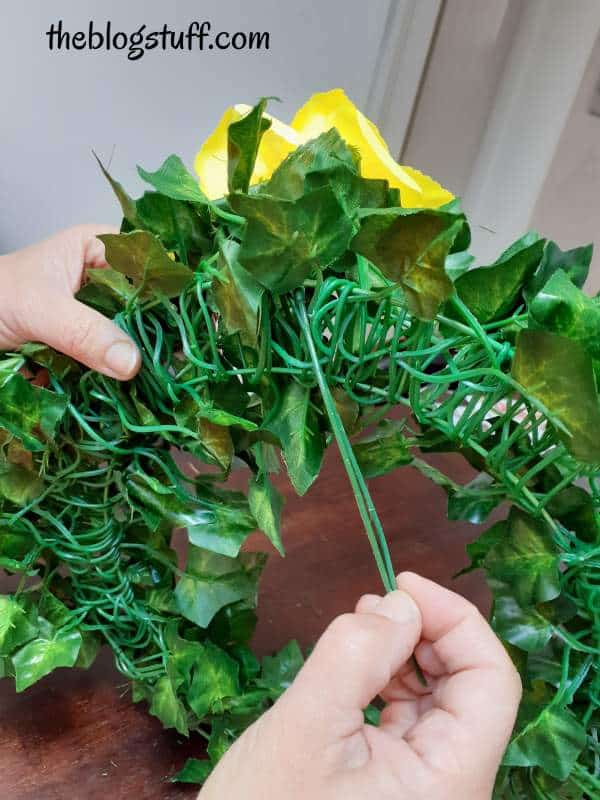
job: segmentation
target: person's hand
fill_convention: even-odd
[[[412,573],[400,574],[397,591],[384,596],[364,595],[354,613],[339,617],[329,626],[290,688],[273,707],[241,736],[219,763],[200,794],[199,800],[422,800],[490,800],[498,766],[512,730],[521,693],[520,679],[500,641],[474,606],[461,597]],[[379,728],[364,724],[362,710],[378,694],[387,702]],[[427,680],[427,686],[420,685],[410,659],[413,652]]]
[[[117,232],[113,227],[97,225],[82,225],[63,231],[40,243],[11,254],[0,256],[0,350],[15,349],[27,341],[42,342],[111,377],[124,380],[133,377],[140,368],[140,356],[136,346],[123,330],[96,311],[75,300],[74,295],[80,287],[85,266],[105,267],[104,245],[95,237],[99,234]]]

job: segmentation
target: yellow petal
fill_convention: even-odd
[[[402,206],[416,208],[420,207],[435,208],[448,202],[453,199],[453,195],[434,180],[413,168],[399,165],[392,156],[383,138],[375,125],[356,108],[341,88],[313,95],[308,101],[296,114],[291,126],[303,140],[311,139],[334,127],[348,144],[357,148],[361,157],[361,174],[368,178],[386,178],[391,186],[400,190]]]
[[[239,120],[251,110],[250,106],[240,104],[227,109],[216,128],[204,143],[195,158],[194,167],[199,178],[200,186],[209,199],[216,199],[224,196],[227,192],[227,132],[230,124]],[[276,168],[290,152],[303,142],[302,138],[291,128],[272,116],[265,114],[271,121],[271,126],[262,137],[252,178],[252,184],[267,180]]]

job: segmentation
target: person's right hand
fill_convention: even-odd
[[[354,613],[339,617],[328,627],[290,689],[228,751],[202,790],[199,800],[446,800],[490,800],[496,773],[512,730],[521,693],[520,679],[504,648],[477,609],[464,598],[412,573],[401,574],[398,579],[399,590],[382,597],[367,594],[359,602]],[[364,724],[362,710],[378,694],[388,702],[378,727]],[[426,687],[419,683],[410,659],[413,652],[427,680]]]

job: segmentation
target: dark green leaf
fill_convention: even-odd
[[[504,757],[503,763],[508,766],[531,767],[538,766],[557,780],[566,780],[579,756],[586,744],[586,731],[572,712],[555,704],[548,704],[550,698],[542,685],[538,685],[532,692],[525,695],[517,723],[517,732],[509,745]]]
[[[212,289],[214,300],[223,320],[226,329],[229,334],[239,333],[242,343],[256,347],[257,343],[257,330],[262,296],[265,290],[254,278],[251,274],[240,265],[238,260],[239,244],[229,240],[221,246],[219,262],[219,273],[213,278]]]
[[[457,577],[484,566],[485,559],[489,551],[495,546],[508,534],[508,527],[507,520],[501,520],[493,525],[476,539],[466,546],[467,553],[471,560],[470,565],[459,572]]]
[[[271,126],[271,121],[263,116],[267,100],[263,97],[256,106],[239,120],[230,124],[228,130],[228,157],[227,161],[228,171],[228,189],[230,193],[237,192],[247,192],[250,184],[262,136]]]
[[[364,213],[361,217],[361,229],[350,245],[354,251],[364,256],[377,266],[388,279],[401,284],[410,312],[422,319],[433,319],[442,303],[451,295],[453,286],[445,271],[445,260],[464,225],[463,217],[435,210],[385,209]]]
[[[185,575],[178,582],[175,592],[178,607],[183,616],[205,629],[218,611],[227,605],[242,600],[255,601],[256,597],[258,580],[266,559],[259,553],[242,553],[235,559],[213,553],[191,545],[188,551],[188,562]]]
[[[325,448],[325,439],[318,427],[318,421],[310,403],[310,389],[294,381],[285,388],[281,407],[267,427],[280,441],[283,456],[291,482],[299,495],[304,495],[319,473]]]
[[[461,299],[480,322],[487,323],[508,316],[519,302],[522,288],[531,277],[538,266],[542,257],[545,240],[537,238],[532,242],[532,234],[527,234],[502,254],[493,265],[470,270],[456,280],[455,287]]]
[[[512,369],[513,376],[524,389],[538,399],[569,432],[561,434],[570,452],[581,461],[588,463],[600,463],[600,440],[596,434],[600,429],[600,408],[591,359],[581,344],[549,332],[525,330],[519,334]]]
[[[139,222],[137,214],[136,204],[134,200],[128,195],[119,182],[113,179],[96,154],[94,152],[94,156],[104,176],[111,186],[118,200],[122,210],[123,215],[128,222],[133,227],[138,227]]]
[[[578,486],[569,486],[553,496],[546,506],[548,512],[559,521],[566,528],[574,532],[582,541],[596,543],[600,535],[600,529],[592,498],[589,492]]]
[[[299,287],[314,273],[325,268],[346,251],[354,231],[352,220],[348,217],[331,188],[325,187],[304,195],[295,201],[279,200],[265,196],[236,194],[230,195],[230,203],[234,211],[246,218],[247,224],[239,254],[239,262],[261,284],[275,293],[283,293]]]
[[[561,270],[565,272],[569,278],[577,287],[582,288],[587,277],[593,252],[592,244],[566,251],[562,251],[553,241],[548,241],[545,248],[539,267],[525,289],[524,294],[528,304],[544,286],[556,271]]]
[[[529,605],[523,608],[518,604],[507,585],[494,589],[494,604],[492,618],[492,625],[496,633],[507,642],[527,652],[532,652],[543,649],[551,639],[554,629],[552,621],[547,618],[534,606]]]
[[[482,473],[467,485],[460,486],[454,491],[449,491],[447,511],[449,520],[466,520],[474,524],[481,524],[497,506],[506,499],[507,489],[502,485],[498,485],[488,474]]]
[[[126,234],[105,234],[99,237],[105,245],[107,263],[117,271],[131,279],[134,286],[140,290],[144,297],[156,293],[171,297],[179,294],[192,279],[193,274],[184,264],[171,260],[158,238],[146,231],[134,231]]]
[[[183,768],[171,778],[172,782],[188,783],[195,784],[203,784],[207,779],[212,769],[211,761],[207,760],[201,760],[194,758],[188,758]]]
[[[513,509],[509,518],[507,533],[500,538],[489,551],[485,559],[484,566],[491,576],[510,585],[518,603],[525,607],[531,604],[541,603],[551,600],[560,594],[559,553],[552,539],[548,528],[545,523]]]
[[[401,422],[384,420],[372,434],[353,445],[353,450],[360,468],[365,478],[372,478],[386,474],[400,466],[410,464],[413,459],[404,433],[405,425]]]

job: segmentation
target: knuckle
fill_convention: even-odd
[[[94,343],[95,326],[92,320],[83,315],[72,319],[69,326],[64,332],[64,342],[65,350],[77,357],[90,352]]]
[[[330,625],[327,631],[327,638],[337,647],[346,649],[350,648],[358,653],[368,652],[370,644],[379,634],[382,626],[380,622],[385,624],[386,619],[348,613],[336,618]]]

